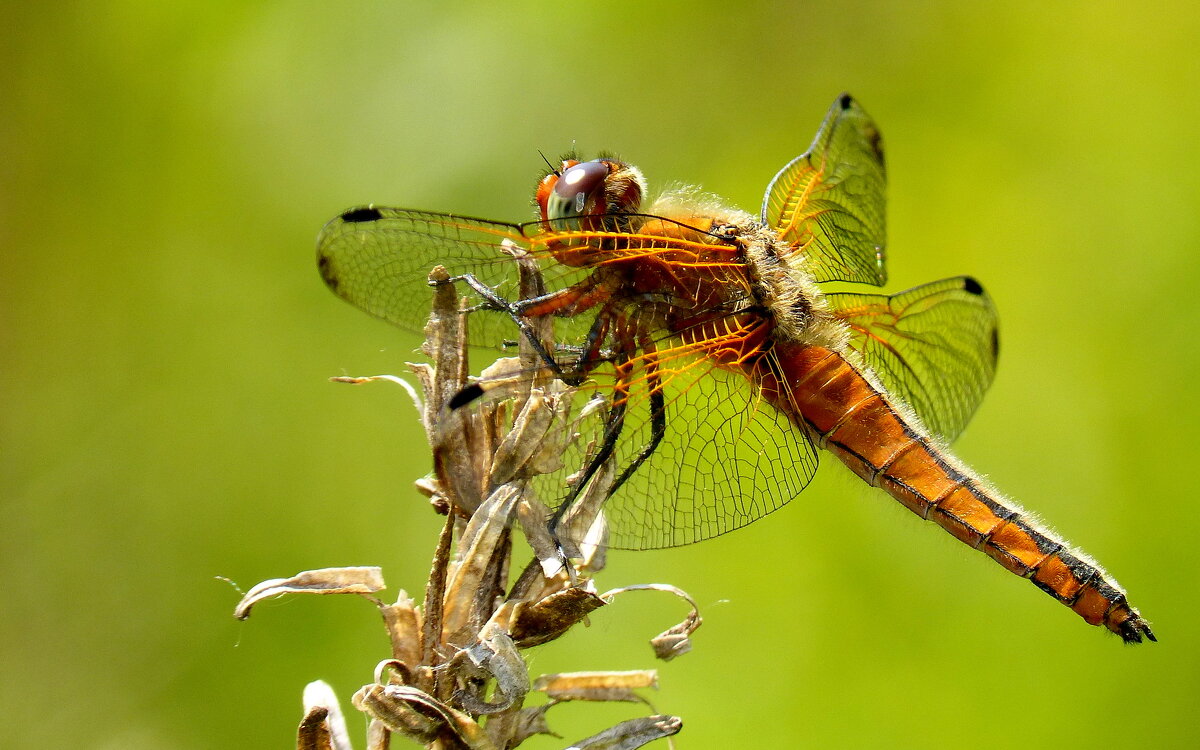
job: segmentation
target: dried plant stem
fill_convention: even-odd
[[[424,350],[433,363],[410,365],[423,393],[423,424],[433,452],[434,477],[417,483],[446,521],[437,543],[421,607],[403,591],[390,606],[370,596],[384,587],[378,568],[325,569],[262,583],[244,598],[236,613],[244,618],[257,600],[282,593],[354,593],[367,596],[380,608],[392,645],[392,655],[378,665],[374,681],[354,694],[353,705],[370,716],[369,749],[387,748],[394,733],[432,748],[486,750],[513,748],[535,733],[549,733],[545,713],[563,700],[640,700],[633,690],[656,684],[656,672],[579,672],[531,678],[521,651],[557,638],[614,597],[627,591],[650,588],[688,597],[677,589],[660,584],[625,587],[598,596],[592,578],[605,565],[603,544],[582,545],[571,570],[562,564],[560,547],[546,530],[547,509],[526,490],[528,478],[546,463],[538,457],[566,441],[561,413],[570,402],[572,390],[547,375],[521,381],[523,390],[453,411],[445,406],[468,382],[466,307],[443,269],[433,271],[434,301]],[[314,683],[306,693],[306,716],[299,729],[298,748],[351,748],[336,699],[323,683]],[[680,731],[678,717],[652,716],[625,722],[572,745],[577,748],[633,748]],[[594,522],[615,471],[603,466],[581,498],[570,522],[586,527]],[[700,619],[694,607],[686,620],[652,641],[659,658],[668,659],[686,652]],[[513,525],[519,524],[536,555],[505,594],[510,575]],[[494,377],[506,372],[536,372],[541,364],[532,346],[523,340],[519,359],[500,359],[484,372]],[[533,296],[543,289],[535,264],[523,262],[522,294]],[[553,331],[548,320],[531,321],[547,352],[553,349]],[[530,691],[543,692],[549,701],[528,708],[523,704]],[[341,378],[353,383],[387,378]]]

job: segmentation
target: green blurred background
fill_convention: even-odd
[[[897,3],[691,3],[545,4],[103,2],[7,5],[0,46],[0,556],[0,691],[6,747],[186,748],[291,746],[304,683],[325,677],[346,700],[388,650],[377,614],[358,598],[293,598],[262,605],[246,624],[230,617],[238,595],[218,574],[244,585],[322,565],[381,564],[392,587],[420,590],[439,523],[410,485],[430,467],[412,409],[398,388],[329,385],[327,375],[400,372],[418,341],[337,301],[316,276],[312,241],[323,222],[347,206],[375,202],[521,220],[544,153],[617,149],[657,185],[694,181],[753,211],[775,170],[806,147],[832,97],[849,89],[879,122],[889,148],[891,290],[962,272],[980,277],[1002,310],[1003,350],[997,382],[959,447],[964,458],[1103,562],[1154,624],[1160,644],[1128,648],[828,462],[811,489],[782,512],[741,532],[686,549],[614,555],[602,586],[664,580],[691,591],[706,615],[692,654],[662,667],[655,707],[685,718],[680,747],[1188,747],[1200,731],[1195,452],[1200,144],[1199,16],[1190,3]],[[533,653],[534,671],[652,667],[645,639],[683,614],[673,602],[646,597],[597,612],[590,627]],[[641,709],[567,705],[549,718],[567,740],[533,739],[530,748],[560,747]]]

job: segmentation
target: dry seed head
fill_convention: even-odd
[[[527,487],[529,477],[560,471],[570,442],[588,438],[578,425],[608,408],[603,398],[576,405],[574,390],[551,378],[524,340],[520,358],[500,358],[483,375],[493,381],[542,370],[537,378],[520,377],[467,407],[451,410],[446,404],[467,385],[466,309],[443,269],[434,269],[434,303],[424,348],[433,365],[410,364],[423,396],[413,395],[434,454],[435,477],[419,480],[417,489],[447,516],[426,587],[424,604],[419,606],[402,590],[390,606],[372,597],[384,586],[379,568],[333,568],[265,582],[247,594],[237,611],[244,618],[255,602],[284,593],[352,593],[369,598],[379,608],[391,639],[392,656],[380,663],[374,681],[355,693],[352,704],[369,716],[368,749],[381,750],[395,733],[430,747],[511,748],[535,733],[548,733],[546,711],[563,700],[642,700],[634,690],[657,685],[654,671],[561,673],[531,680],[521,650],[556,639],[629,587],[597,596],[591,577],[605,566],[605,530],[603,504],[618,467],[603,465],[561,521],[572,537],[582,539],[570,552],[578,559],[565,569],[559,542],[547,532],[548,507]],[[347,750],[350,746],[335,698],[327,687],[315,689],[298,736],[300,746]],[[680,730],[677,717],[652,716],[625,722],[577,743],[573,747],[635,747]],[[536,556],[509,586],[514,522],[521,527]],[[655,649],[671,656],[686,650],[687,637],[700,623],[694,609],[686,621],[658,637],[671,643]],[[535,262],[522,258],[522,295],[531,296],[543,288]],[[525,697],[534,686],[554,699],[539,706],[524,707]],[[529,321],[552,351],[551,320]],[[395,380],[389,377],[338,379],[358,383]]]

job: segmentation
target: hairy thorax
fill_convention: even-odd
[[[715,308],[714,300],[725,306],[724,313],[733,314],[742,309],[754,308],[767,316],[772,324],[771,338],[781,342],[821,346],[840,351],[846,347],[849,335],[846,325],[835,318],[812,276],[803,267],[803,250],[781,240],[778,233],[746,212],[724,206],[716,198],[685,189],[664,194],[649,209],[649,213],[670,218],[696,228],[698,237],[726,251],[729,266],[699,267],[689,281],[693,284],[692,303],[697,306]]]

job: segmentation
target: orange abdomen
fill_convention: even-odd
[[[1146,622],[1128,603],[1124,592],[1099,566],[1041,527],[925,435],[915,418],[889,401],[886,395],[837,352],[821,347],[807,347],[777,342],[774,348],[779,372],[760,376],[765,397],[788,414],[799,427],[808,431],[819,446],[833,453],[865,481],[884,490],[923,519],[933,521],[964,543],[983,551],[1012,573],[1025,577],[1093,625],[1102,624],[1129,642],[1155,639]]]

